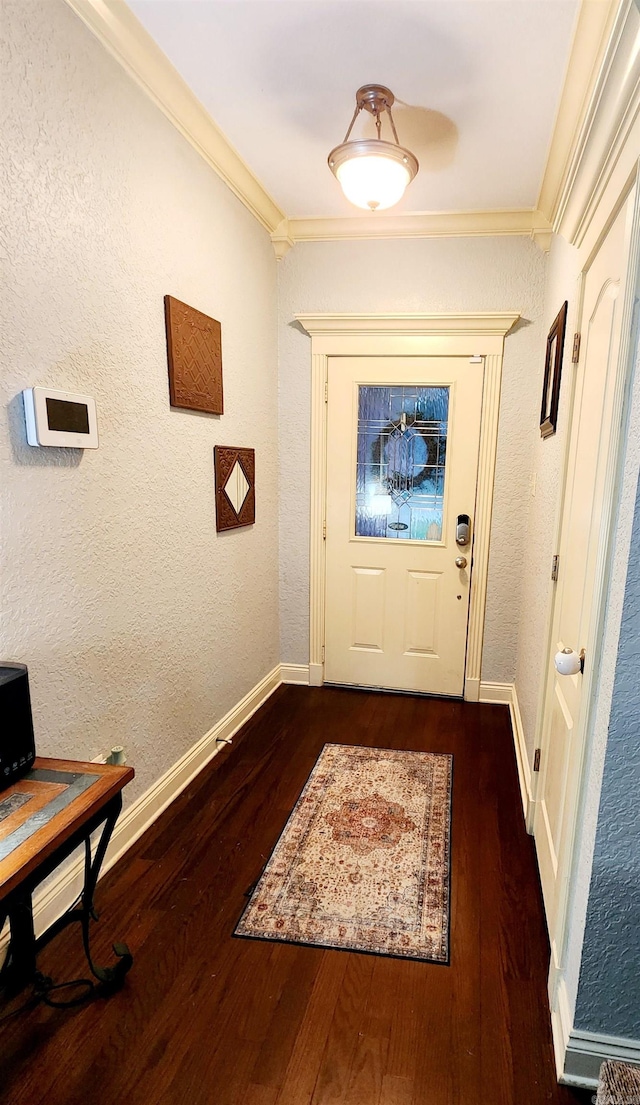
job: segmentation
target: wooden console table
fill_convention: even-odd
[[[112,967],[99,967],[93,963],[90,950],[90,922],[97,919],[93,904],[94,892],[109,841],[122,807],[122,789],[134,776],[133,768],[37,757],[29,773],[0,793],[0,932],[8,917],[10,936],[8,951],[0,972],[0,990],[10,997],[31,983],[37,996],[51,1005],[75,1004],[97,990],[104,994],[120,986],[133,961],[126,944],[113,944],[117,960]],[[81,845],[85,848],[84,886],[80,900],[37,938],[34,931],[32,897],[35,888]],[[37,971],[37,952],[65,927],[74,921],[81,925],[84,949],[89,967],[95,979],[80,979],[57,985]],[[53,1000],[52,993],[66,985],[83,986],[82,998],[66,1002]],[[103,827],[95,852],[92,857],[91,834]]]

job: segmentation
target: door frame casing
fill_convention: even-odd
[[[326,593],[326,554],[325,549],[328,374],[329,357],[480,357],[484,364],[484,376],[474,535],[473,570],[471,580],[464,688],[464,699],[470,701],[479,701],[489,552],[504,342],[505,336],[520,317],[520,311],[458,314],[298,314],[295,319],[311,337],[310,610],[309,684],[320,687],[324,681],[325,605]]]

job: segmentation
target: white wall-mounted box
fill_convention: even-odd
[[[23,390],[23,396],[28,444],[35,447],[48,446],[70,448],[84,448],[95,449],[99,446],[95,400],[91,397],[43,387],[34,387]]]

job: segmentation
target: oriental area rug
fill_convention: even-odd
[[[235,931],[234,935],[448,963],[449,957],[450,846],[452,759],[451,755],[326,744],[260,878]]]

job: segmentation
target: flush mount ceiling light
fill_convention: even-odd
[[[394,100],[394,94],[386,87],[372,84],[361,87],[356,94],[356,109],[342,144],[332,150],[328,159],[329,167],[338,180],[347,199],[356,206],[374,211],[392,207],[400,200],[407,186],[415,178],[419,167],[417,159],[411,152],[400,145],[391,110]],[[365,109],[374,116],[378,136],[372,139],[348,140],[359,112]],[[381,138],[382,115],[385,111],[388,115],[395,142],[387,141]]]

